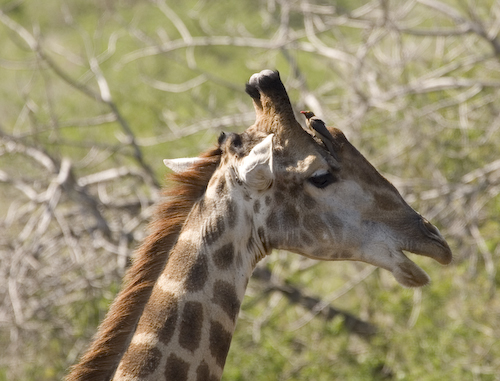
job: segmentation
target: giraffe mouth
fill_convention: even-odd
[[[397,262],[395,267],[391,270],[396,279],[401,284],[408,287],[418,287],[423,286],[429,283],[430,279],[426,272],[411,260],[407,256],[404,251],[414,254],[429,257],[444,265],[451,263],[452,259],[452,253],[450,248],[444,238],[440,234],[438,229],[424,218],[421,218],[419,225],[418,224],[420,236],[401,249],[396,251]]]
[[[412,288],[417,287],[421,287],[426,285],[430,282],[430,278],[426,272],[406,256],[402,250],[397,252],[398,263],[390,270],[395,278],[401,285]]]

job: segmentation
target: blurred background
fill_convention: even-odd
[[[500,264],[500,1],[496,0],[240,0],[143,1],[139,0],[0,0],[0,380],[57,380],[83,352],[117,292],[133,251],[146,234],[146,225],[165,179],[164,158],[193,156],[214,146],[220,131],[241,132],[255,121],[252,103],[243,88],[252,73],[268,68],[279,70],[296,112],[307,108],[344,132],[352,143],[397,187],[411,205],[438,226],[454,251],[454,262],[446,268],[427,258],[411,257],[432,276],[432,283],[422,289],[403,289],[390,273],[362,263],[321,263],[278,251],[260,263],[246,295],[225,369],[224,380],[500,380]]]

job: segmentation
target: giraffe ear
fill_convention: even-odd
[[[273,134],[270,134],[262,141],[255,146],[246,157],[244,157],[238,169],[239,176],[242,181],[250,187],[259,190],[264,190],[269,188],[273,180]]]
[[[195,164],[201,161],[203,161],[204,160],[198,157],[193,157],[195,158],[188,158],[168,159],[164,159],[163,161],[166,167],[172,170],[177,173],[179,173],[183,172],[187,170]]]

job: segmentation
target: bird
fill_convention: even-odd
[[[314,112],[308,111],[300,111],[306,118],[306,124],[309,129],[316,137],[322,141],[333,158],[339,161],[339,158],[334,147],[334,141],[333,137],[326,127],[325,122],[319,118],[315,116]]]

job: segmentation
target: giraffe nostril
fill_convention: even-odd
[[[415,250],[411,252],[418,254],[428,256],[436,260],[442,264],[449,264],[452,260],[452,253],[450,247],[437,228],[423,217],[421,217],[419,224],[420,231],[428,240],[417,239]]]
[[[427,220],[424,218],[422,218],[421,223],[421,227],[425,235],[426,235],[430,238],[435,239],[442,241],[443,239],[438,229],[432,224]]]

